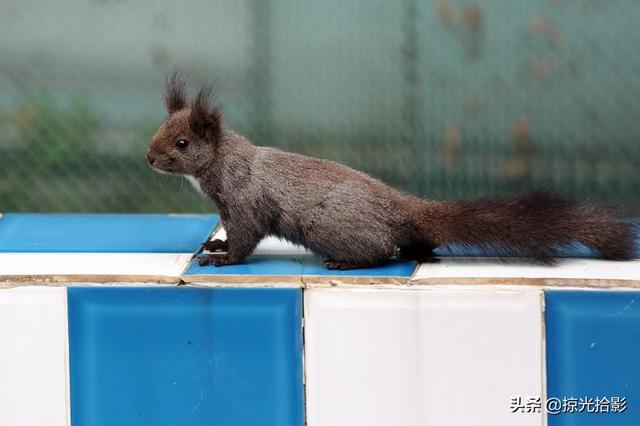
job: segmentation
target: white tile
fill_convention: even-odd
[[[26,287],[0,289],[0,424],[10,426],[63,426],[69,424],[69,414],[66,288]]]
[[[547,266],[532,264],[523,264],[522,260],[510,258],[472,258],[442,257],[440,263],[422,264],[417,269],[414,280],[437,278],[537,278],[560,279],[598,279],[621,280],[640,280],[640,260],[626,261],[610,261],[599,259],[559,259],[557,265]]]
[[[179,277],[186,268],[192,258],[192,254],[138,253],[0,253],[0,276],[49,275],[69,275],[92,276],[106,275],[111,276],[146,276]]]
[[[302,246],[293,244],[289,242],[273,236],[268,236],[261,241],[252,254],[259,255],[312,255],[311,251],[307,250]],[[220,227],[211,238],[211,240],[220,239],[227,240],[225,228]]]
[[[410,426],[443,425],[542,425],[542,414],[510,414],[510,397],[537,397],[543,394],[542,323],[542,293],[535,290],[407,290],[313,289],[305,291],[305,358],[308,426],[366,425],[371,426],[405,425]]]

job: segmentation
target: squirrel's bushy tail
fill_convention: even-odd
[[[634,258],[635,248],[633,225],[629,222],[622,221],[606,211],[585,202],[577,202],[546,191],[533,191],[512,199],[481,199],[473,201],[453,202],[426,202],[418,214],[419,226],[425,232],[425,237],[438,246],[445,246],[455,244],[475,247],[492,251],[498,250],[507,254],[528,256],[543,261],[552,259],[557,248],[580,242],[595,248],[604,258],[622,260]]]

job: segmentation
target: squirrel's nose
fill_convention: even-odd
[[[150,165],[154,165],[153,164],[156,158],[154,154],[150,151],[146,153],[146,158]]]

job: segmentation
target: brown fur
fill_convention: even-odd
[[[558,246],[582,242],[594,247],[606,258],[627,259],[633,256],[633,238],[631,227],[608,213],[585,203],[577,203],[543,191],[532,192],[513,199],[483,199],[465,202],[447,202],[421,199],[397,190],[363,173],[334,162],[312,158],[267,147],[257,147],[225,125],[218,109],[209,104],[209,91],[203,88],[192,102],[187,102],[183,81],[175,74],[167,83],[165,102],[169,115],[154,136],[147,157],[151,165],[160,171],[194,177],[202,189],[217,205],[228,236],[227,242],[210,243],[210,249],[227,249],[227,254],[207,256],[201,260],[219,265],[238,263],[251,253],[263,236],[273,235],[304,246],[324,257],[327,267],[344,269],[382,264],[398,252],[402,258],[431,262],[434,247],[458,244],[491,249],[495,247],[506,248],[510,254],[530,256],[542,260],[549,260]],[[189,141],[186,148],[175,145],[180,138]]]

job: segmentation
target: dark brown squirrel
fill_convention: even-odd
[[[497,247],[508,250],[509,254],[527,256],[544,262],[552,260],[557,247],[581,242],[595,248],[604,258],[620,260],[632,258],[634,253],[633,225],[587,203],[572,201],[545,191],[533,191],[511,199],[481,199],[473,201],[439,201],[424,199],[399,191],[364,173],[334,162],[281,151],[275,148],[255,146],[250,141],[227,126],[219,109],[210,103],[211,89],[205,87],[189,102],[186,96],[184,80],[175,73],[167,82],[164,98],[168,116],[154,136],[146,157],[150,165],[156,170],[186,177],[202,192],[212,199],[218,208],[228,239],[208,242],[204,247],[211,251],[227,251],[200,257],[200,264],[228,265],[243,262],[264,236],[273,235],[305,247],[323,257],[326,267],[333,269],[359,268],[383,264],[396,254],[401,260],[434,261],[434,248],[456,244],[490,250]]]

